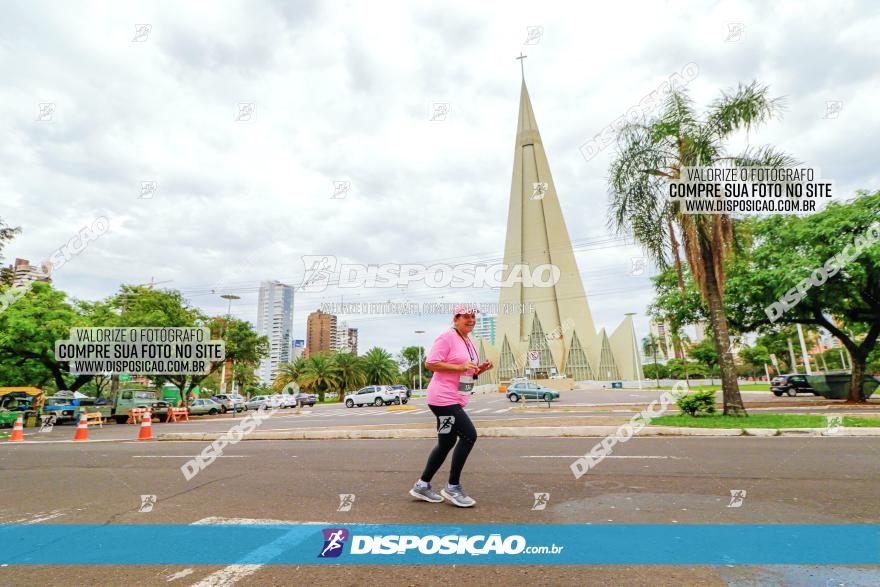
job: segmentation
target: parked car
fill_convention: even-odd
[[[770,387],[775,396],[780,397],[784,393],[791,397],[795,396],[799,393],[809,393],[815,395],[819,395],[808,381],[806,375],[794,374],[788,374],[775,377],[772,379]]]
[[[55,422],[60,423],[67,421],[73,421],[79,402],[72,398],[54,396],[46,398],[42,412],[45,415],[51,415],[55,416]]]
[[[246,411],[248,408],[244,399],[240,394],[219,394],[212,397],[213,400],[220,404],[222,413],[226,413],[234,408],[236,412]]]
[[[280,400],[272,396],[264,395],[259,395],[253,397],[245,403],[246,409],[272,409],[280,406]]]
[[[211,399],[195,399],[189,403],[189,413],[192,415],[215,415],[221,412],[222,408],[221,404]]]
[[[401,399],[398,391],[393,390],[388,386],[381,385],[377,386],[367,386],[355,392],[345,395],[344,402],[346,407],[350,408],[356,406],[370,405],[381,406],[394,403],[401,403]]]
[[[392,385],[391,388],[392,389],[405,392],[405,399],[409,399],[411,396],[411,390],[408,389],[407,386],[403,385]],[[405,401],[402,403],[406,403]]]
[[[526,382],[517,382],[512,384],[507,388],[506,397],[512,402],[517,402],[530,399],[546,401],[551,401],[559,399],[560,395],[558,391],[542,386],[536,383]]]
[[[276,407],[283,408],[295,407],[296,403],[293,394],[283,393],[285,394],[274,394],[269,397]]]
[[[304,406],[308,406],[313,407],[317,401],[317,395],[308,393],[299,393],[294,396],[294,407],[296,404],[296,402],[300,402]]]

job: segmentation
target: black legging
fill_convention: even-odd
[[[437,421],[438,443],[431,452],[421,478],[422,481],[429,482],[445,460],[450,450],[455,446],[452,459],[449,480],[449,485],[458,485],[460,481],[460,475],[468,456],[476,441],[477,437],[476,429],[461,405],[456,404],[447,406],[428,406],[434,414]],[[456,446],[456,438],[460,439]]]

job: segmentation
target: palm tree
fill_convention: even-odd
[[[327,353],[317,353],[309,356],[305,361],[304,368],[297,381],[306,389],[316,391],[320,402],[324,401],[325,393],[329,391],[336,391],[339,387],[339,369],[336,365],[333,356]]]
[[[754,83],[741,85],[733,93],[723,93],[709,108],[703,118],[699,118],[684,88],[676,88],[667,98],[659,117],[623,127],[618,134],[618,151],[610,169],[609,187],[612,199],[608,223],[620,233],[630,233],[661,268],[668,266],[669,252],[677,261],[679,234],[688,265],[708,309],[720,365],[725,415],[746,416],[737,382],[733,357],[729,350],[729,332],[723,304],[724,263],[734,242],[734,226],[730,215],[683,214],[666,196],[669,181],[679,180],[682,167],[712,166],[724,163],[739,166],[786,166],[796,163],[792,158],[770,147],[748,148],[740,155],[729,157],[723,143],[736,131],[747,130],[775,116],[782,107],[781,100],[768,98],[767,88]],[[679,283],[683,285],[678,261]]]
[[[297,357],[294,361],[281,364],[277,369],[275,377],[272,386],[273,390],[280,391],[288,384],[292,382],[300,383],[299,379],[305,369],[306,361],[305,357]]]
[[[387,351],[378,347],[374,347],[367,352],[362,358],[366,377],[366,384],[371,385],[392,384],[396,382],[399,375],[398,365]]]
[[[366,375],[362,358],[357,356],[353,353],[337,353],[334,358],[335,365],[338,369],[338,376],[339,386],[343,393],[349,390],[354,390],[366,385]],[[338,398],[341,400],[343,394]]]
[[[654,359],[655,375],[658,389],[660,387],[659,378],[659,368],[657,359],[657,355],[659,346],[659,338],[652,333],[649,333],[642,341],[643,352],[647,355],[652,355]]]

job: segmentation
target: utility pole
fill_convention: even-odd
[[[812,375],[812,371],[805,344],[802,326],[800,323],[797,323],[797,328],[801,351],[804,362],[806,373],[808,375]]]
[[[228,300],[228,306],[226,319],[226,323],[224,326],[224,331],[228,333],[228,327],[231,315],[231,304],[232,300],[240,299],[240,296],[229,294],[224,294],[219,297]],[[220,393],[225,395],[226,391],[226,369],[227,361],[224,356],[221,376]],[[234,404],[233,407],[233,418],[235,414]],[[220,338],[223,338],[222,334]]]
[[[419,352],[419,388],[420,392],[423,388],[422,367],[422,352],[421,337],[417,337],[419,338],[419,344],[418,348]],[[420,335],[426,332],[422,330],[416,330],[414,334]]]
[[[796,374],[798,373],[795,356],[794,354],[792,342],[791,342],[790,338],[787,338],[788,348],[790,356],[790,361],[792,373]]]
[[[634,354],[634,361],[635,371],[637,376],[638,382],[638,386],[640,390],[642,389],[641,370],[641,362],[635,330],[634,324],[631,317],[632,331],[633,334],[632,338]],[[625,316],[632,316],[637,315],[634,313],[626,313]]]

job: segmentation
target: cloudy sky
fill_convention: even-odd
[[[342,263],[431,263],[498,258],[503,250],[520,81],[518,54],[524,51],[526,78],[560,199],[597,325],[614,328],[626,311],[636,311],[638,335],[646,334],[652,266],[639,276],[630,271],[640,249],[606,239],[608,149],[587,160],[578,148],[689,63],[699,69],[689,88],[698,105],[709,103],[722,90],[757,78],[789,105],[783,118],[736,140],[738,145],[773,143],[834,180],[840,196],[880,187],[879,43],[880,13],[873,2],[550,3],[546,2],[276,2],[17,3],[5,6],[0,58],[6,81],[0,89],[4,111],[0,119],[0,218],[24,231],[5,251],[6,262],[16,257],[41,261],[100,216],[108,218],[111,229],[53,275],[56,285],[78,298],[98,299],[112,294],[123,283],[167,282],[207,312],[225,312],[222,292],[242,295],[232,313],[248,320],[256,319],[256,291],[261,280],[275,279],[295,285],[303,278],[302,255],[333,255]],[[376,344],[395,351],[416,341],[415,328],[437,334],[449,318],[352,317],[347,322],[360,328],[360,350]],[[349,290],[344,301],[448,301],[462,293],[412,286],[407,290]],[[324,302],[340,301],[339,291],[296,295],[294,334],[304,339],[306,315]],[[431,120],[435,103],[450,105],[445,120]],[[344,197],[332,198],[335,182],[350,182]],[[485,290],[471,297],[496,302],[497,291]]]

